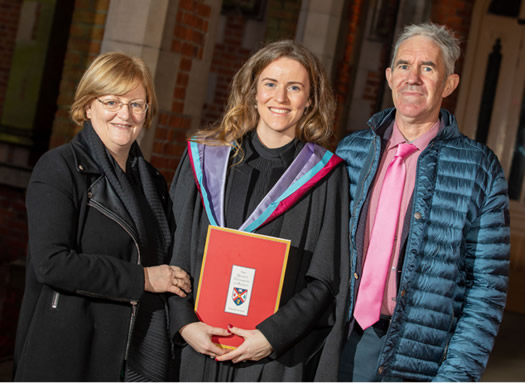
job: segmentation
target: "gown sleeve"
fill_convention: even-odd
[[[276,313],[260,323],[257,327],[266,337],[274,349],[273,357],[278,357],[294,345],[319,324],[322,319],[335,302],[336,306],[334,312],[336,316],[329,323],[332,327],[337,322],[338,327],[344,320],[344,308],[346,299],[340,299],[341,295],[346,297],[348,276],[348,235],[346,230],[348,221],[348,182],[343,166],[338,166],[324,182],[328,183],[324,209],[315,214],[321,214],[322,224],[316,243],[313,256],[306,277],[308,282],[305,287],[284,304]]]
[[[175,222],[175,231],[170,264],[178,266],[185,270],[192,278],[192,292],[183,298],[176,295],[170,296],[169,300],[170,324],[170,331],[175,340],[181,341],[183,339],[177,336],[180,329],[187,324],[200,321],[194,311],[193,303],[194,301],[194,294],[197,290],[198,275],[192,275],[192,264],[196,261],[195,256],[195,244],[199,242],[197,237],[200,231],[197,226],[195,210],[200,208],[200,198],[194,181],[193,174],[188,154],[186,149],[178,167],[170,188],[170,195],[173,205],[173,218]]]
[[[314,327],[316,322],[322,315],[333,301],[333,297],[328,287],[321,281],[317,280],[313,280],[302,291],[297,294],[273,315],[264,321],[260,323],[257,327],[263,334],[272,346],[273,349],[272,358],[277,358],[297,342],[304,334],[308,332]]]

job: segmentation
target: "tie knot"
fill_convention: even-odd
[[[396,157],[400,157],[404,159],[406,157],[417,150],[417,147],[412,144],[408,143],[402,143],[404,144],[399,144],[397,148]]]

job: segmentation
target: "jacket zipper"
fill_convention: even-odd
[[[451,324],[449,327],[448,331],[447,342],[445,345],[443,353],[441,360],[441,363],[445,361],[447,357],[448,351],[449,346],[451,337],[452,337],[451,332],[452,328],[454,325],[455,318],[455,314],[453,311],[452,316]]]
[[[57,309],[58,307],[58,303],[60,296],[60,292],[59,294],[56,290],[53,294],[53,296],[51,306],[52,309]]]
[[[412,208],[410,217],[413,217],[416,211],[416,205],[414,196],[417,196],[420,183],[417,181],[420,179],[419,174],[419,165],[422,158],[424,159],[424,157],[429,149],[433,147],[435,142],[435,137],[431,141],[419,156],[416,166],[416,183],[415,181],[412,197]],[[409,249],[408,245],[412,237],[413,230],[412,230],[414,222],[410,218],[410,225],[409,225],[407,238],[406,240],[407,246],[405,250],[405,254],[408,253]],[[400,282],[398,287],[398,290],[403,283],[403,277],[405,273],[405,267],[403,267],[399,280]],[[396,310],[395,308],[394,313],[395,315]]]
[[[355,217],[354,223],[358,222],[359,217],[357,217],[356,213],[357,207],[361,202],[363,196],[364,186],[364,184],[361,188],[360,193],[357,199],[356,198],[356,203],[354,207],[353,215],[351,216]],[[377,149],[377,136],[376,136],[373,141],[373,146],[374,156]],[[367,179],[371,173],[372,169],[372,166],[370,166],[367,171],[367,173],[364,179]],[[352,233],[355,226],[355,224],[352,228]]]
[[[141,263],[141,255],[139,246],[137,241],[134,236],[128,228],[110,211],[100,204],[90,199],[87,205],[94,208],[110,219],[115,222],[125,230],[132,239],[134,243],[137,250],[137,264],[140,265]],[[133,300],[128,302],[132,305],[132,310],[131,314],[129,327],[128,332],[128,336],[126,344],[125,355],[124,359],[127,360],[130,346],[131,337],[135,323],[137,311],[138,302]]]
[[[353,225],[350,229],[352,245],[352,248],[355,248],[355,243],[354,228],[360,218],[356,215],[357,207],[361,202],[363,196],[364,188],[364,184],[361,188],[360,193],[356,201],[353,212],[352,217],[354,217]],[[374,156],[377,149],[377,134],[373,141],[373,146]],[[353,312],[355,300],[355,297],[354,297],[352,306],[348,313],[349,319]],[[372,171],[372,166],[369,166],[366,175],[364,179],[368,178]],[[351,284],[350,288],[352,292],[355,285],[355,278],[351,278]],[[354,264],[352,266],[353,271],[356,272]],[[356,263],[358,258],[354,257]]]
[[[416,182],[414,186],[413,195],[417,195],[418,182],[417,182],[419,170],[419,161],[427,151],[430,146],[431,149],[434,145],[435,137],[423,151],[420,156],[417,162],[416,173]],[[396,304],[392,316],[390,320],[390,323],[394,322],[394,318],[398,316],[399,305]],[[448,345],[450,341],[450,336],[445,347],[444,352],[442,356],[441,361],[442,362],[446,359],[446,355],[448,351]],[[413,224],[412,220],[409,229],[408,228],[407,244],[410,242],[412,230],[412,224]],[[401,272],[399,287],[398,285],[397,288],[399,290],[403,280],[403,276],[405,272],[406,268],[404,266]],[[412,205],[411,217],[413,217],[416,209],[416,205],[414,202]],[[389,339],[391,330],[391,326],[389,326],[386,335],[385,333],[386,339]],[[449,328],[449,334],[454,321],[454,313],[453,315],[452,322]],[[383,362],[381,358],[378,362],[378,366]],[[407,246],[404,252],[408,252],[408,244]],[[383,351],[380,352],[383,353]]]

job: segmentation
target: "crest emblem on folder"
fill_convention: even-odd
[[[247,297],[248,291],[249,290],[245,289],[235,287],[234,286],[232,295],[232,299],[237,306],[241,305],[245,302]]]

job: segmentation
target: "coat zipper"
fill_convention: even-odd
[[[137,241],[134,236],[128,228],[110,211],[100,204],[90,199],[87,206],[91,206],[110,219],[115,222],[125,230],[132,239],[134,243],[137,250],[137,264],[140,265],[141,263],[141,255],[139,246]],[[128,356],[131,338],[136,319],[138,302],[133,300],[128,302],[132,305],[132,310],[128,332],[128,336],[126,344],[125,354],[124,359],[127,360]]]
[[[56,291],[53,294],[53,296],[51,306],[52,309],[57,309],[58,307],[58,302],[60,297],[60,293]]]

